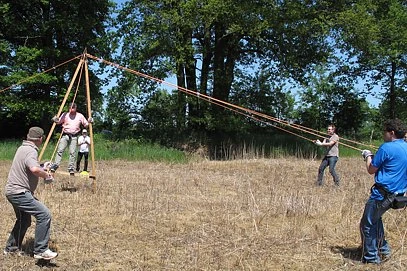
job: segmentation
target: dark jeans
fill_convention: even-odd
[[[88,157],[89,153],[87,152],[78,152],[78,156],[77,160],[76,169],[78,172],[80,169],[80,165],[82,158],[83,156],[84,158],[84,171],[87,171],[88,165]]]
[[[30,192],[23,193],[7,196],[8,201],[12,204],[17,219],[6,244],[5,250],[8,251],[22,250],[22,243],[27,230],[31,224],[31,216],[36,217],[36,223],[34,243],[34,254],[41,253],[48,249],[48,244],[50,236],[51,215],[49,209],[42,203],[36,199],[34,197]]]
[[[334,156],[325,156],[321,162],[318,173],[318,177],[317,184],[319,185],[323,185],[323,180],[325,168],[329,166],[329,171],[333,178],[334,183],[337,185],[341,184],[340,183],[340,179],[335,170],[335,167],[338,160],[338,157]]]
[[[362,261],[366,263],[380,263],[381,261],[380,256],[389,256],[391,252],[390,253],[390,248],[385,238],[383,224],[382,220],[382,216],[391,206],[383,207],[381,206],[380,201],[369,198],[369,199],[366,203],[363,215],[360,222],[360,231],[361,235],[363,252],[362,253]]]

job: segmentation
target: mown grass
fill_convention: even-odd
[[[320,160],[315,158],[323,154],[323,149],[305,141],[274,141],[274,147],[254,144],[224,145],[223,153],[230,161],[193,160],[184,152],[131,140],[115,142],[95,137],[96,164],[95,179],[83,179],[56,173],[56,182],[51,185],[40,184],[36,196],[49,207],[53,215],[50,247],[60,253],[54,264],[48,267],[60,270],[215,270],[353,270],[361,271],[374,270],[406,270],[406,228],[407,222],[404,210],[391,210],[384,215],[387,237],[393,249],[392,259],[379,266],[368,266],[361,264],[359,221],[374,178],[368,174],[358,151],[340,145],[341,158],[337,167],[342,183],[339,188],[333,185],[332,178],[326,169],[324,187],[315,186],[317,172]],[[30,257],[11,257],[0,255],[0,270],[40,270],[44,268]],[[11,206],[4,197],[0,197],[0,214],[4,221],[0,225],[0,239],[6,241],[16,217]],[[11,160],[20,141],[5,141],[0,144],[0,160]],[[0,194],[4,194],[4,188],[11,161],[0,161]],[[23,247],[25,252],[32,257],[34,229],[34,223],[28,230]],[[51,156],[55,146],[51,141],[44,155],[44,159]],[[271,159],[256,159],[270,155]],[[310,154],[315,156],[308,160]]]
[[[404,210],[389,210],[383,217],[387,239],[392,247],[392,257],[380,266],[362,265],[361,260],[359,222],[374,178],[367,172],[362,158],[343,158],[338,163],[337,170],[342,180],[340,188],[334,185],[327,170],[325,176],[325,183],[322,188],[315,185],[320,160],[289,157],[276,159],[251,159],[227,161],[201,161],[175,164],[156,162],[123,161],[119,160],[97,161],[95,190],[91,184],[92,180],[73,177],[56,173],[56,182],[51,185],[40,184],[35,194],[52,212],[51,234],[51,248],[59,251],[59,256],[48,269],[69,271],[82,270],[260,270],[328,271],[335,270],[363,271],[382,270],[390,271],[407,270],[406,237],[407,218]],[[0,255],[0,270],[44,270],[46,266],[42,266],[32,258],[34,230],[34,222],[26,234],[23,244],[24,251],[31,256],[17,257]],[[15,213],[5,197],[0,197],[0,239],[6,242],[15,220]],[[4,187],[11,161],[0,161],[0,194],[4,194]]]

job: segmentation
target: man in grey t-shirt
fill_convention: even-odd
[[[12,204],[16,217],[16,221],[8,239],[3,253],[6,254],[18,253],[22,251],[22,243],[27,230],[31,224],[31,216],[36,217],[36,225],[34,243],[34,258],[48,260],[55,258],[58,254],[50,250],[48,246],[50,235],[51,215],[48,208],[34,197],[34,193],[37,187],[39,181],[39,177],[43,178],[48,183],[53,181],[53,176],[47,172],[39,165],[38,158],[38,149],[41,145],[43,141],[44,132],[42,128],[38,127],[33,127],[29,129],[27,138],[17,150],[12,163],[5,189],[5,194],[8,201]]]
[[[336,133],[336,127],[332,124],[328,126],[328,138],[325,138],[322,142],[318,140],[314,141],[316,145],[326,147],[326,151],[323,160],[322,160],[319,168],[318,173],[317,185],[322,186],[323,184],[324,171],[329,165],[329,171],[333,178],[334,183],[338,186],[340,185],[340,181],[339,177],[336,172],[335,169],[336,164],[339,158],[339,149],[338,147],[339,137]]]

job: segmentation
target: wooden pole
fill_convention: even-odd
[[[91,173],[89,177],[94,179],[95,180],[96,180],[95,158],[94,149],[94,143],[93,130],[92,123],[89,123],[89,131],[91,142],[90,146],[91,154]],[[91,118],[92,116],[91,106],[90,91],[89,77],[87,59],[85,61],[85,72],[86,90],[88,117]],[[93,183],[95,187],[95,182]]]
[[[81,58],[74,74],[67,91],[65,95],[62,103],[58,111],[57,116],[59,117],[61,114],[67,100],[69,96],[69,94],[72,88],[77,76],[80,69],[84,62],[84,60],[85,59]],[[47,136],[47,138],[42,148],[38,158],[38,161],[41,161],[43,154],[47,146],[55,128],[56,124],[54,121],[49,132]]]

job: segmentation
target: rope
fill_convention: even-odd
[[[71,103],[71,106],[73,102],[74,104],[78,93],[81,80],[83,71],[83,66],[85,65],[81,65],[79,73],[79,76],[77,85],[74,95],[73,99]]]
[[[58,111],[57,116],[60,116],[62,112],[71,90],[76,79],[78,73],[80,69],[84,62],[83,56],[82,54],[78,65],[75,71],[72,79],[65,94],[64,98],[60,106]],[[49,142],[54,129],[55,129],[56,124],[54,121],[53,123],[45,141],[38,157],[38,160],[41,160],[43,154]]]
[[[229,108],[226,106],[217,102],[218,101],[211,101],[212,103],[230,110],[231,111],[232,111],[250,118],[262,123],[266,124],[278,129],[296,136],[311,142],[315,141],[313,140],[312,140],[299,134],[297,134],[293,132],[276,125],[270,124],[270,123],[260,119],[248,114],[245,114],[241,111]],[[289,123],[273,117],[265,115],[266,116],[270,118],[275,119],[275,121],[279,123],[283,123],[285,125],[293,125]],[[345,143],[340,142],[340,144],[355,150],[361,151],[361,149],[355,147],[347,144]],[[310,128],[305,128],[307,129],[298,129],[318,136],[319,135],[311,132],[306,131],[308,130],[314,130]],[[203,100],[208,101],[210,100],[203,97],[202,98]],[[192,94],[198,97],[202,94]],[[302,127],[299,125],[294,125],[292,126],[297,126]],[[316,131],[320,134],[322,132]]]
[[[52,162],[54,159],[55,155],[57,151],[58,145],[62,137],[62,133],[63,135],[62,131],[59,136],[59,138],[57,142],[57,144],[56,144],[50,159],[49,161]],[[49,173],[51,169],[50,166],[47,170],[48,174]]]
[[[76,99],[77,94],[79,89],[79,86],[81,79],[83,71],[83,65],[80,65],[79,77],[77,85],[75,92],[74,97],[70,105],[71,108],[72,103],[74,103]],[[59,138],[55,146],[54,150],[50,159],[51,162],[55,161],[54,160],[55,155],[59,144],[63,134],[62,130],[59,137]],[[66,117],[66,116],[67,115],[63,116]],[[68,112],[67,114],[69,114]],[[68,145],[67,147],[69,147]]]
[[[56,69],[57,68],[68,63],[81,57],[83,56],[81,55],[80,55],[66,61],[40,73],[36,74],[24,79],[17,82],[17,83],[5,88],[1,90],[0,89],[0,93],[5,92],[5,91],[10,89],[16,86],[26,82],[40,75]]]
[[[111,66],[128,72],[136,75],[168,86],[173,87],[180,91],[189,95],[194,96],[201,99],[213,104],[220,106],[232,111],[243,115],[253,119],[270,125],[271,124],[254,116],[273,121],[286,126],[318,137],[321,136],[322,132],[296,124],[293,124],[283,120],[249,109],[223,101],[195,91],[192,91],[188,89],[149,75],[128,68],[101,58],[88,54],[86,54],[89,58],[106,64]],[[314,141],[296,133],[283,128],[276,125],[271,125],[276,128],[304,139],[310,141]],[[366,146],[377,149],[377,147],[372,145],[341,138],[345,141],[364,146]],[[340,144],[355,150],[362,151],[362,149],[358,148],[342,142]]]
[[[262,119],[270,120],[271,121],[317,137],[326,136],[323,132],[283,120],[249,109],[223,101],[218,99],[174,84],[128,68],[101,58],[89,54],[85,52],[85,53],[64,62],[49,69],[20,81],[13,85],[3,89],[0,92],[1,93],[40,75],[48,72],[79,58],[83,59],[87,57],[97,61],[128,72],[147,79],[175,88],[184,93],[198,98],[245,116],[262,123],[269,125],[285,132],[289,133],[306,140],[313,142],[313,140],[274,124],[270,123]],[[344,141],[376,149],[378,147],[371,145],[351,140],[344,138],[340,139]],[[340,142],[340,144],[353,149],[361,151],[362,149],[357,148],[346,143]],[[78,91],[80,79],[79,78],[78,84],[73,101],[74,102]],[[79,75],[82,76],[82,71]],[[81,66],[81,71],[83,67]]]

